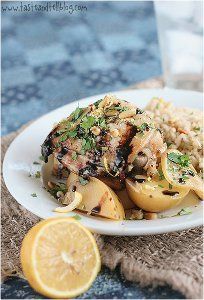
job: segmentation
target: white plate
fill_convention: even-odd
[[[45,115],[37,120],[24,130],[11,144],[4,158],[3,171],[4,180],[8,189],[14,198],[23,206],[28,210],[40,217],[45,218],[56,216],[75,215],[75,212],[66,214],[53,213],[53,211],[58,205],[54,199],[43,189],[41,180],[29,176],[29,172],[34,172],[39,166],[33,165],[33,161],[37,161],[40,154],[40,146],[51,129],[54,123],[57,122],[68,115],[76,108],[78,104],[83,107],[101,98],[105,95],[98,95],[71,103],[55,110]],[[147,220],[135,221],[112,221],[100,218],[93,217],[80,214],[81,218],[80,222],[93,231],[103,234],[112,235],[142,235],[163,233],[181,230],[195,227],[202,224],[202,204],[200,201],[197,207],[192,206],[192,214],[178,217],[173,217],[148,221]],[[134,103],[138,106],[142,108],[146,105],[151,98],[157,96],[162,97],[166,100],[171,101],[177,106],[185,106],[202,109],[202,94],[197,92],[192,92],[164,89],[165,90],[131,90],[116,92],[112,92],[118,97]],[[38,197],[32,197],[31,193],[36,193]],[[168,214],[174,213],[172,210]],[[178,213],[179,208],[175,209]]]

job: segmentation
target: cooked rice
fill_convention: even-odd
[[[198,172],[203,173],[203,113],[197,109],[185,108],[180,108],[176,107],[171,103],[158,98],[153,98],[147,106],[146,109],[153,118],[156,126],[162,130],[164,137],[165,141],[170,149],[177,149],[183,153],[189,155],[191,162]]]

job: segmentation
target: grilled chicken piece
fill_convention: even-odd
[[[109,182],[111,177],[116,186],[121,186],[117,184],[123,182],[127,175],[131,171],[144,172],[150,175],[155,173],[156,169],[156,165],[162,153],[165,151],[166,147],[163,141],[161,133],[155,128],[152,120],[145,112],[125,101],[120,100],[113,96],[106,96],[104,99],[100,100],[84,109],[78,108],[66,119],[61,121],[50,133],[42,145],[42,154],[46,163],[51,153],[59,162],[61,166],[83,177],[88,177],[90,176],[104,178],[104,181]]]

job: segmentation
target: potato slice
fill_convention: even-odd
[[[169,149],[162,155],[161,162],[162,170],[165,177],[168,182],[173,185],[177,187],[185,187],[195,191],[199,198],[203,199],[204,194],[203,191],[203,181],[198,175],[195,169],[190,162],[188,156],[182,154],[180,151],[176,150]]]
[[[130,179],[126,179],[126,186],[128,194],[131,200],[140,208],[146,211],[151,212],[158,212],[166,210],[178,205],[189,192],[189,188],[183,188],[171,186],[169,188],[169,183],[165,180],[158,181],[154,180],[149,181],[146,176],[140,176],[140,178],[137,177],[137,182]]]
[[[97,178],[91,177],[88,183],[84,185],[81,184],[79,178],[76,174],[71,173],[68,178],[67,183],[68,188],[68,192],[74,192],[76,191],[82,195],[82,201],[77,208],[78,209],[89,213],[94,214],[111,219],[116,220],[121,220],[125,218],[124,209],[117,196],[110,188]]]

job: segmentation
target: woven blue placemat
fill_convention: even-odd
[[[67,11],[40,11],[40,7],[47,2],[23,2],[22,10],[28,8],[28,4],[35,6],[38,11],[13,11],[20,10],[20,2],[2,2],[2,129],[2,135],[17,129],[23,124],[55,108],[80,98],[104,92],[120,89],[137,82],[161,74],[161,69],[155,17],[152,2],[81,2],[67,2],[67,4],[78,5],[81,10],[76,10],[71,14]]]

